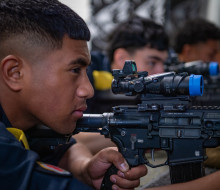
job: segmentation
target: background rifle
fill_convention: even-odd
[[[204,62],[200,60],[189,62],[179,62],[177,58],[178,57],[174,57],[169,60],[171,61],[166,62],[165,67],[165,71],[167,72],[169,71],[173,71],[177,73],[186,72],[189,74],[198,74],[203,75],[204,81],[204,89],[203,96],[196,97],[194,98],[193,105],[207,106],[220,106],[220,83],[219,66],[217,62]]]

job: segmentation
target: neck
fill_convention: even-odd
[[[2,109],[5,114],[5,120],[7,120],[8,118],[9,122],[5,124],[7,125],[11,124],[11,127],[17,128],[22,130],[26,130],[36,125],[36,122],[32,122],[35,120],[31,119],[26,119],[29,118],[33,118],[31,117],[27,117],[25,111],[21,109],[18,105],[14,104],[11,105],[8,101],[8,103],[5,103],[1,102]],[[17,106],[14,106],[15,105]]]

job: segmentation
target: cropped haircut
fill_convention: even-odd
[[[178,31],[174,41],[174,49],[177,53],[181,53],[185,44],[189,44],[192,45],[197,44],[201,42],[205,42],[209,40],[220,40],[220,30],[217,26],[210,22],[204,19],[200,18],[196,18],[194,19],[188,20]]]
[[[136,15],[134,15],[124,22],[119,24],[111,33],[108,38],[109,43],[108,47],[107,52],[109,59],[110,62],[113,62],[114,53],[116,49],[121,48],[122,48],[126,49],[129,53],[133,53],[138,49],[142,48],[146,46],[159,50],[159,51],[168,50],[169,46],[169,40],[167,35],[164,30],[163,26],[160,25],[149,19],[147,19],[140,17]]]
[[[57,0],[0,0],[0,45],[12,37],[21,36],[25,37],[25,41],[29,41],[33,44],[44,46],[50,50],[53,49],[58,49],[62,47],[63,39],[65,35],[72,39],[90,41],[90,32],[86,24],[80,16],[79,16],[71,9]]]

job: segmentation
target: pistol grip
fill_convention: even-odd
[[[110,176],[114,174],[117,174],[118,169],[112,164],[111,167],[106,171],[108,172],[106,172],[101,185],[101,190],[112,190],[112,186],[113,184],[110,180]]]

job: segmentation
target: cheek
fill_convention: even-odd
[[[56,113],[58,109],[62,109],[60,107],[61,104],[62,106],[62,101],[61,103],[62,98],[55,93],[47,91],[44,91],[44,93],[40,93],[37,98],[39,98],[35,102],[36,108],[37,106],[39,111],[40,109],[42,113],[46,115],[49,114],[54,113],[54,114]]]
[[[135,60],[137,66],[137,70],[140,71],[148,71],[148,73],[150,69],[151,69],[149,65],[149,64],[146,63],[146,60],[142,59],[141,57],[137,57]]]
[[[50,123],[53,123],[55,120],[58,125],[60,121],[64,122],[65,121],[67,116],[71,113],[74,107],[73,106],[73,99],[71,95],[68,95],[68,93],[61,90],[56,90],[58,91],[48,91],[44,93],[44,95],[39,97],[38,102],[35,102],[35,111],[39,112],[40,115],[39,115],[41,119]],[[40,109],[40,113],[39,111]]]
[[[67,74],[62,72],[56,72],[56,71],[57,70],[47,73],[41,77],[35,78],[34,83],[34,92],[31,93],[35,96],[35,101],[39,103],[39,107],[42,106],[46,106],[46,110],[50,112],[56,111],[57,112],[60,110],[68,109],[68,106],[71,106],[76,93],[74,80]]]
[[[69,101],[70,98],[71,100],[74,94],[74,90],[73,89],[74,85],[72,81],[68,78],[62,77],[63,78],[56,77],[56,78],[52,80],[53,79],[45,81],[45,86],[44,84],[43,88],[45,95],[45,97],[47,97],[49,102],[55,103],[56,104],[60,104],[66,101]]]
[[[210,49],[205,47],[201,47],[197,52],[197,54],[195,58],[195,59],[200,60],[206,61],[210,61],[209,58],[210,60],[210,55],[209,57],[210,53]]]
[[[34,100],[33,100],[36,107],[40,110],[46,114],[54,113],[55,114],[58,112],[62,112],[67,105],[71,103],[70,101],[72,96],[72,94],[70,94],[70,90],[69,88],[65,89],[65,85],[63,86],[53,87],[46,85],[42,85],[39,91],[35,91],[35,95],[36,93]]]
[[[52,110],[55,109],[55,110],[59,109],[63,109],[69,105],[71,105],[73,101],[74,95],[74,91],[70,90],[72,89],[64,86],[61,88],[59,88],[52,91],[48,92],[48,102],[52,108]]]

